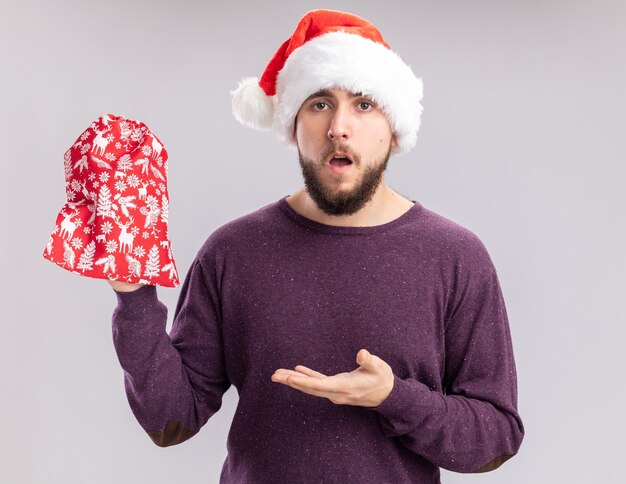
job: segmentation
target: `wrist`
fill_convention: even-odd
[[[132,292],[139,289],[146,284],[137,284],[118,281],[108,280],[108,282],[115,291],[122,292]]]

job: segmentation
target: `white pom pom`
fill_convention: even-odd
[[[243,124],[254,129],[267,130],[272,128],[274,117],[274,105],[272,97],[266,95],[258,83],[258,78],[245,78],[240,83],[236,90],[231,91],[232,99],[232,107],[233,113],[236,119]]]

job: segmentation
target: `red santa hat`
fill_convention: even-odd
[[[168,221],[169,201],[167,186],[168,153],[160,139],[142,122],[108,114],[97,119],[80,135],[64,156],[66,195],[67,200],[57,217],[55,225],[43,254],[46,259],[71,272],[88,277],[171,287],[178,287],[179,280],[168,235]]]
[[[257,129],[274,130],[282,141],[293,145],[293,133],[295,117],[303,102],[312,94],[322,89],[333,88],[343,88],[355,93],[359,92],[375,101],[387,116],[398,143],[395,153],[408,152],[416,143],[422,112],[423,83],[421,79],[416,77],[409,66],[391,49],[375,26],[360,17],[347,13],[329,10],[315,10],[307,13],[299,22],[293,34],[283,43],[270,61],[260,79],[254,78],[244,78],[232,93],[233,114],[244,125]]]

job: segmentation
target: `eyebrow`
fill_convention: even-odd
[[[327,97],[331,98],[335,96],[329,91],[331,90],[323,89],[312,94],[306,98],[304,102],[306,102],[314,98],[321,97]],[[364,96],[361,92],[354,93],[350,92],[350,96],[353,98],[360,97],[366,97],[368,96]]]

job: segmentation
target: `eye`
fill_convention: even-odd
[[[373,106],[370,102],[364,101],[363,101],[359,103],[359,108],[363,111],[368,111],[372,109],[373,107]]]
[[[318,101],[314,103],[312,105],[315,110],[321,111],[325,109],[328,106],[327,103],[326,103],[322,101]]]

